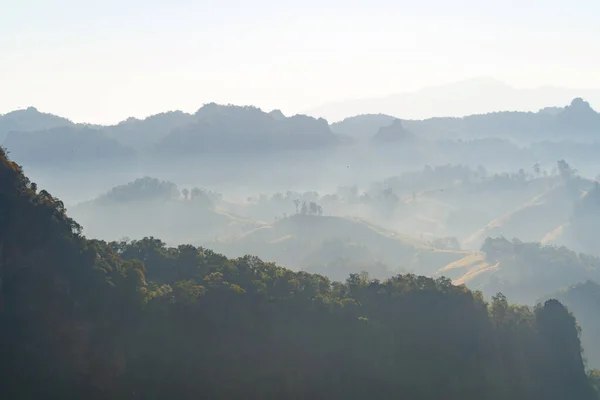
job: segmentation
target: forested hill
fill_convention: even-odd
[[[471,139],[487,137],[510,139],[520,143],[529,143],[538,141],[553,140],[597,141],[597,135],[600,130],[600,114],[593,109],[588,102],[581,98],[574,98],[570,104],[563,107],[551,107],[542,109],[536,112],[503,111],[469,115],[460,118],[452,117],[437,117],[420,120],[402,120],[405,129],[418,137],[422,137],[442,139]],[[394,123],[395,118],[390,115],[380,114],[364,114],[347,118],[331,125],[332,131],[339,134],[345,134],[359,140],[375,136],[379,129],[389,126]]]
[[[576,321],[558,301],[551,300],[533,309],[509,305],[502,294],[486,305],[481,295],[442,278],[436,279],[406,275],[380,282],[359,274],[350,276],[345,283],[332,282],[321,276],[287,270],[251,257],[227,259],[206,249],[187,246],[168,248],[157,239],[118,243],[106,243],[82,238],[78,224],[67,216],[63,204],[28,180],[0,149],[0,339],[4,348],[0,360],[0,399],[242,399],[306,399],[310,398],[379,399],[595,399],[596,394],[584,371]]]
[[[63,165],[69,162],[97,161],[104,164],[107,160],[130,163],[139,158],[170,160],[209,154],[254,153],[262,155],[267,153],[302,149],[306,150],[327,149],[340,143],[338,136],[332,133],[326,120],[301,115],[285,116],[278,110],[268,113],[254,107],[227,106],[211,103],[205,105],[192,115],[180,111],[157,114],[142,120],[130,118],[116,125],[106,126],[73,123],[65,118],[39,112],[34,108],[16,111],[0,116],[0,142],[25,165]]]
[[[532,112],[505,111],[455,118],[439,117],[422,120],[400,120],[389,115],[377,114],[358,115],[330,125],[325,119],[301,115],[285,116],[278,110],[267,112],[253,106],[206,104],[193,114],[176,111],[163,112],[143,119],[130,118],[115,125],[75,124],[66,118],[40,112],[33,107],[0,115],[0,141],[22,164],[50,167],[69,165],[104,165],[108,162],[129,165],[149,159],[154,163],[159,160],[168,164],[176,160],[211,156],[252,155],[260,159],[269,154],[287,154],[291,151],[321,152],[330,156],[344,144],[393,143],[401,147],[425,146],[431,154],[439,145],[445,158],[464,147],[465,155],[483,152],[476,145],[485,145],[484,138],[499,140],[514,160],[522,160],[518,150],[512,142],[533,145],[531,156],[538,162],[545,153],[549,159],[564,158],[574,153],[580,156],[591,149],[576,142],[597,143],[600,129],[600,115],[584,99],[576,98],[569,105]],[[570,142],[570,146],[554,149],[549,142]],[[458,139],[476,142],[469,144],[461,143],[450,146]],[[384,155],[378,147],[377,163]],[[466,161],[462,154],[455,159]],[[399,157],[395,149],[392,156]]]

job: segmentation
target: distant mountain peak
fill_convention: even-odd
[[[565,107],[561,115],[568,118],[595,118],[599,115],[596,112],[587,101],[580,97],[578,97],[573,99],[569,105]]]
[[[495,78],[487,76],[479,76],[481,77],[476,77],[453,82],[443,85],[439,85],[439,87],[457,86],[462,87],[468,86],[483,87],[492,87],[509,88],[513,87],[505,82]]]
[[[274,110],[273,110],[268,114],[272,117],[277,120],[282,120],[286,118],[282,111],[278,109]]]
[[[600,114],[593,110],[589,103],[579,96],[571,101],[570,105],[566,106],[561,113],[557,115],[558,122],[563,129],[567,129],[570,131],[577,131],[598,132],[600,128]]]
[[[135,117],[128,117],[127,119],[120,122],[119,123],[118,125],[122,125],[135,123],[140,121],[141,120]]]
[[[36,107],[30,106],[29,107],[22,109],[17,109],[4,114],[5,116],[31,114],[31,115],[36,114],[44,114],[39,111]]]
[[[483,76],[439,85],[433,85],[411,92],[401,92],[379,97],[355,99],[324,104],[306,111],[310,115],[324,117],[332,121],[339,121],[357,114],[377,114],[400,115],[405,119],[425,119],[433,117],[462,117],[470,115],[502,111],[535,111],[556,104],[566,104],[576,97],[584,98],[593,105],[600,104],[600,89],[589,88],[583,89],[562,88],[549,86],[528,88],[518,88],[497,79]]]
[[[593,110],[590,104],[582,98],[580,97],[576,97],[578,98],[573,99],[569,106],[567,106],[575,110],[589,110],[593,111]]]
[[[405,129],[401,120],[395,118],[389,126],[381,127],[375,135],[374,134],[373,140],[377,142],[383,143],[396,142],[411,142],[415,140],[415,137],[413,133]]]

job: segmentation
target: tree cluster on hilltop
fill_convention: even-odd
[[[362,274],[353,274],[343,283],[330,281],[322,276],[288,270],[250,256],[230,260],[209,250],[186,245],[170,248],[152,237],[140,241],[107,243],[83,238],[80,226],[68,216],[62,203],[28,180],[0,149],[0,338],[4,348],[0,364],[0,399],[53,398],[120,399],[191,398],[232,399],[380,398],[447,399],[594,399],[594,376],[585,374],[576,322],[562,304],[552,299],[534,309],[512,305],[500,294],[488,305],[479,293],[452,284],[449,279],[401,275],[380,282]]]

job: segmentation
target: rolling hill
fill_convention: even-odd
[[[486,295],[491,296],[500,292],[525,304],[533,304],[549,294],[554,293],[566,287],[590,280],[600,281],[600,259],[593,256],[577,253],[564,247],[546,246],[536,243],[528,243],[515,239],[511,241],[503,238],[487,238],[480,252],[473,252],[465,254],[458,260],[448,263],[436,272],[435,276],[446,276],[452,279],[455,284],[464,284],[473,289],[482,290]]]
[[[216,249],[230,256],[240,256],[252,252],[264,259],[274,261],[283,265],[298,269],[317,263],[325,264],[336,259],[353,257],[366,264],[378,262],[387,265],[391,274],[395,271],[415,271],[424,274],[435,270],[437,266],[451,262],[463,256],[466,252],[437,249],[427,242],[393,232],[357,219],[338,217],[303,215],[295,215],[277,221],[273,224],[262,226],[246,233],[234,240],[216,244]]]
[[[145,177],[114,188],[93,200],[80,203],[70,209],[71,213],[79,219],[87,235],[107,240],[116,240],[124,237],[137,238],[148,236],[162,237],[167,243],[179,243],[187,241],[204,245],[224,237],[238,236],[265,223],[241,217],[220,208],[215,193],[195,188],[182,194],[174,183],[153,178]]]

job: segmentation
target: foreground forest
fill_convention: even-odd
[[[409,274],[378,281],[365,274],[351,274],[342,284],[319,275],[285,269],[252,256],[230,259],[205,248],[186,245],[168,247],[158,239],[148,238],[136,241],[108,242],[88,239],[81,234],[83,228],[67,215],[63,203],[25,177],[21,168],[0,150],[0,338],[5,350],[0,361],[0,397],[10,399],[69,398],[103,399],[204,398],[307,398],[532,399],[598,399],[599,374],[593,371],[586,375],[576,320],[560,302],[551,299],[532,308],[510,304],[501,293],[487,303],[481,295],[442,277],[435,279]]]

